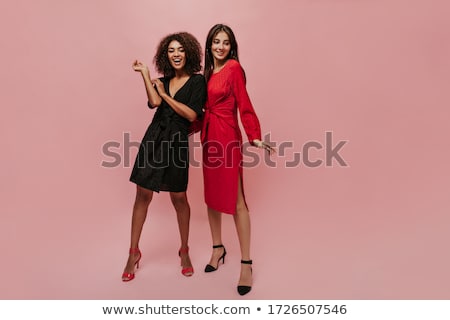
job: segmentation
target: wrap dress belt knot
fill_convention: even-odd
[[[208,140],[208,129],[210,121],[213,116],[215,118],[212,123],[217,123],[217,121],[220,123],[224,123],[235,130],[239,129],[236,127],[237,121],[237,114],[228,109],[223,109],[219,107],[212,108],[208,108],[205,110],[203,122],[205,124],[201,133],[201,142],[204,143]]]

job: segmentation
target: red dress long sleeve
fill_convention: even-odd
[[[238,122],[238,109],[242,125],[250,143],[255,139],[261,140],[261,130],[259,122],[246,89],[244,72],[238,61],[230,59],[220,71],[211,75],[207,87],[207,101],[205,107],[205,114],[201,136],[203,148],[203,168],[205,201],[208,207],[220,212],[231,214],[236,214],[236,208],[239,176],[243,181],[242,163],[243,159],[242,150],[242,137]]]

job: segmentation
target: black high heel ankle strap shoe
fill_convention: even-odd
[[[238,285],[237,288],[238,293],[242,296],[250,292],[252,287],[250,286],[248,286]],[[252,265],[252,260],[241,260],[241,264],[245,264]],[[250,269],[251,271],[252,273],[252,269]]]
[[[215,267],[209,264],[207,264],[204,271],[208,273],[211,272],[213,272],[217,270],[219,266],[220,260],[222,260],[222,264],[224,264],[226,254],[227,254],[226,250],[223,244],[219,244],[221,245],[213,245],[213,249],[222,248],[223,248],[224,252],[223,253],[219,258],[217,262],[217,267]]]

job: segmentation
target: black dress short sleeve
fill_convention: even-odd
[[[188,102],[187,101],[187,105],[197,113],[197,118],[201,118],[203,114],[203,108],[205,104],[206,100],[206,82],[204,76],[198,74],[194,74],[192,79],[191,86],[191,91],[192,93]]]

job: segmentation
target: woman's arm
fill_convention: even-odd
[[[231,60],[227,62],[229,65],[230,71],[229,75],[232,92],[236,100],[237,107],[240,114],[240,119],[249,141],[250,142],[255,145],[254,141],[261,141],[261,130],[260,123],[253,106],[247,91],[245,76],[241,65],[236,60]]]
[[[234,96],[235,96],[242,124],[250,142],[255,146],[266,150],[270,155],[276,152],[274,148],[261,140],[261,130],[259,121],[246,89],[246,85],[245,76],[242,68],[238,62],[230,61],[232,63],[231,67],[232,87]]]
[[[147,94],[149,105],[154,108],[159,106],[162,102],[162,98],[161,97],[153,86],[151,79],[149,70],[147,66],[137,60],[133,63],[133,68],[136,72],[140,72],[143,78]]]
[[[156,85],[159,94],[161,98],[165,100],[170,107],[178,114],[184,118],[191,122],[195,121],[197,118],[197,113],[192,109],[186,105],[176,100],[168,95],[165,90],[164,85],[159,79],[157,79],[152,82]]]

